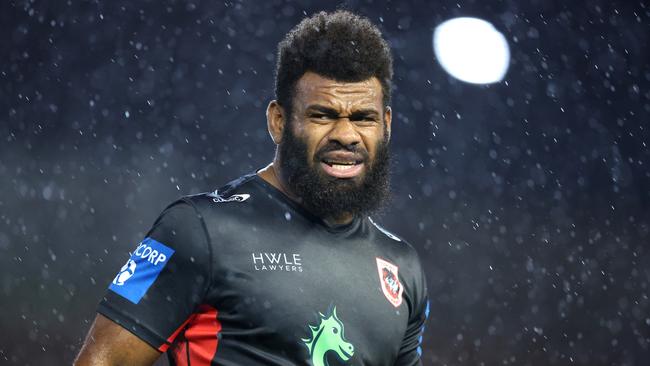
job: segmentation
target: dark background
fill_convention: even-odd
[[[650,216],[648,126],[650,114],[650,6],[642,1],[422,1],[418,2],[358,0],[342,4],[379,24],[395,54],[393,203],[379,222],[408,239],[419,250],[427,273],[432,307],[425,338],[424,365],[647,365],[650,358]],[[112,278],[163,207],[180,195],[211,190],[270,161],[274,148],[266,131],[264,109],[273,95],[275,48],[282,36],[306,14],[341,6],[332,2],[299,2],[274,0],[254,2],[108,1],[103,2],[51,1],[1,2],[0,21],[0,364],[54,365],[71,363],[95,314],[95,306]],[[476,87],[452,79],[436,64],[431,45],[433,27],[454,16],[477,16],[492,22],[508,39],[513,57],[505,82]]]

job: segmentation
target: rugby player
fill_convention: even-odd
[[[183,197],[166,208],[111,283],[99,306],[97,315],[75,364],[79,365],[151,365],[165,352],[173,365],[373,365],[421,365],[421,338],[428,311],[426,283],[417,254],[404,240],[377,225],[369,216],[383,205],[389,192],[389,145],[392,115],[390,104],[392,72],[392,55],[378,28],[368,20],[343,10],[330,13],[321,12],[300,22],[278,46],[275,99],[269,103],[266,114],[268,130],[277,150],[271,164],[209,193]]]

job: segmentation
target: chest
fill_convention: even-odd
[[[408,320],[406,301],[397,306],[389,300],[382,287],[396,284],[383,277],[377,263],[377,257],[384,258],[389,256],[364,235],[351,238],[316,230],[268,225],[257,225],[235,235],[225,232],[220,233],[221,243],[214,243],[213,277],[209,299],[218,310],[223,329],[223,340],[227,343],[229,338],[247,340],[253,333],[271,348],[268,352],[281,351],[294,356],[296,363],[330,358],[330,365],[388,364],[397,354]]]

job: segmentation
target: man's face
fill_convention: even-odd
[[[292,191],[302,199],[305,206],[319,216],[336,218],[346,213],[356,214],[370,211],[380,207],[388,193],[388,167],[389,163],[388,144],[390,134],[391,110],[382,106],[382,91],[380,82],[375,77],[359,82],[341,82],[325,78],[312,72],[308,72],[297,81],[290,122],[285,123],[282,141],[279,146],[280,172]]]

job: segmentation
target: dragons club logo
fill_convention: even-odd
[[[353,344],[347,341],[344,334],[344,325],[337,315],[335,305],[325,314],[319,313],[319,325],[309,325],[311,335],[309,337],[301,340],[308,349],[312,366],[328,366],[327,355],[330,351],[338,356],[341,361],[346,362],[352,358],[354,354],[354,348]]]
[[[116,285],[121,286],[130,278],[132,277],[135,272],[137,265],[133,260],[129,259],[122,267],[119,272],[114,279],[112,283]]]
[[[378,272],[382,291],[384,295],[391,304],[396,307],[400,306],[402,302],[403,287],[398,276],[398,268],[396,265],[377,257],[376,259]]]

